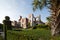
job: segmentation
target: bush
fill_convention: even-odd
[[[37,25],[38,27],[43,28],[47,28],[48,26],[44,24],[39,24],[41,25]]]
[[[4,37],[0,36],[0,40],[3,40],[3,38]]]
[[[33,29],[36,29],[38,27],[34,26]]]
[[[35,26],[34,25],[33,29],[40,28],[47,28],[48,30],[48,25],[43,24],[40,24]]]
[[[7,31],[7,40],[50,40],[51,37],[50,30],[43,29],[43,30],[38,29],[34,29],[30,30],[26,29],[22,31],[13,31],[11,30]]]
[[[0,24],[0,28],[1,30],[0,31],[3,31],[3,24]]]

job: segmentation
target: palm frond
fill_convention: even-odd
[[[32,4],[33,5],[33,9],[34,11],[39,8],[39,9],[43,9],[43,7],[47,5],[47,0],[34,0]]]
[[[33,10],[34,12],[37,8],[38,10],[38,5],[40,4],[39,0],[34,0],[32,4],[33,6]]]

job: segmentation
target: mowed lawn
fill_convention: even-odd
[[[50,30],[42,29],[25,29],[21,31],[19,31],[9,30],[7,33],[7,40],[50,40],[51,39],[51,35]]]

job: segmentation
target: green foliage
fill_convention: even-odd
[[[22,31],[8,31],[7,34],[7,40],[40,40],[38,39],[45,40],[50,40],[51,37],[50,30],[40,29],[42,30],[38,29],[34,29],[30,30],[31,29],[26,29]]]
[[[3,40],[2,36],[0,36],[0,40]]]
[[[41,9],[45,6],[47,6],[47,1],[49,0],[34,0],[32,4],[33,4],[33,11],[35,11],[37,9]]]
[[[37,26],[40,26],[40,28],[47,28],[48,26],[49,25],[42,24]]]
[[[46,18],[50,23],[51,20],[51,16],[50,16]]]
[[[48,26],[48,25],[43,24],[39,24],[39,25],[34,26],[33,29],[40,28],[46,28],[47,30]]]
[[[53,40],[60,40],[60,33],[59,35],[54,36],[50,39]]]
[[[3,20],[3,25],[5,25],[9,31],[10,30],[12,29],[11,20],[10,22],[10,17],[9,16],[5,16],[5,20]]]
[[[9,16],[5,16],[5,20],[10,20],[10,17]]]
[[[32,4],[33,6],[33,10],[34,12],[37,8],[38,9],[39,6],[38,5],[40,4],[39,0],[34,0]]]
[[[3,30],[3,24],[0,24],[0,28],[2,32]]]
[[[37,29],[37,26],[34,26],[33,29]]]
[[[28,24],[28,28],[30,28],[31,27],[29,22]]]

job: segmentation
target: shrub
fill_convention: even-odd
[[[47,28],[48,30],[48,25],[43,24],[40,24],[35,26],[34,25],[33,29],[40,28]]]
[[[50,40],[51,37],[50,30],[46,30],[44,29],[42,30],[38,29],[26,30],[26,29],[22,31],[13,31],[11,30],[7,31],[7,40]]]
[[[3,31],[3,24],[0,24],[0,28],[1,30],[0,31]]]
[[[38,27],[34,26],[33,29],[36,29]]]
[[[0,40],[3,40],[3,38],[4,37],[0,36]]]

